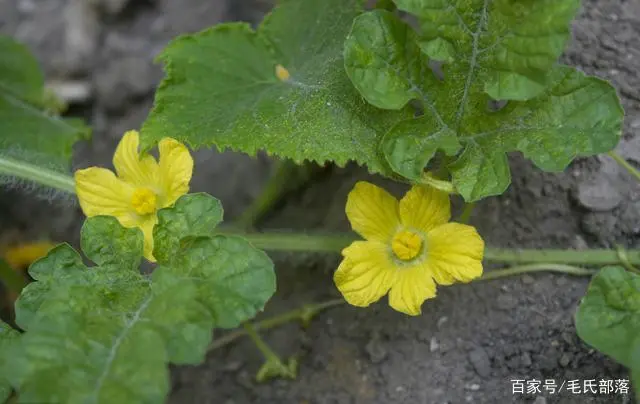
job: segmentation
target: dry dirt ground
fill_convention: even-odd
[[[305,331],[294,323],[265,333],[266,338],[281,355],[300,357],[298,380],[256,384],[252,379],[262,360],[253,345],[244,340],[216,351],[201,366],[173,368],[173,391],[169,403],[225,404],[266,403],[330,404],[391,403],[459,404],[464,403],[632,403],[631,395],[555,394],[513,395],[511,379],[555,379],[558,384],[572,380],[629,378],[626,370],[578,341],[572,317],[589,279],[545,274],[440,289],[439,298],[424,304],[422,317],[408,318],[389,309],[384,301],[367,310],[343,306],[320,314]],[[125,130],[138,127],[149,111],[154,87],[163,74],[151,60],[170,38],[180,33],[194,31],[225,20],[257,21],[269,6],[257,0],[149,0],[145,1],[95,0],[102,5],[98,12],[82,0],[0,0],[0,32],[15,35],[31,47],[45,67],[47,77],[79,100],[70,112],[86,117],[95,128],[94,140],[78,148],[75,166],[108,165],[118,139]],[[491,246],[575,248],[625,246],[640,247],[640,186],[606,157],[580,159],[561,174],[544,174],[515,154],[512,158],[513,184],[504,195],[482,202],[471,219]],[[573,39],[563,61],[615,83],[626,109],[625,137],[618,151],[635,164],[640,164],[640,124],[640,2],[636,0],[584,0],[581,14],[573,26]],[[263,228],[319,230],[348,230],[343,209],[346,195],[356,180],[368,177],[360,168],[332,169],[284,201],[261,224]],[[269,160],[204,150],[197,153],[193,190],[210,192],[223,200],[228,219],[235,217],[259,192],[269,172]],[[72,201],[45,194],[35,202],[22,190],[8,190],[0,194],[0,227],[4,233],[25,238],[44,236],[76,242],[82,215]],[[337,256],[312,254],[276,254],[279,290],[268,306],[266,315],[285,311],[303,303],[337,296],[330,277],[338,262]],[[388,183],[398,195],[403,189]]]

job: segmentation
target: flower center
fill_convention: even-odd
[[[154,192],[146,188],[137,188],[134,192],[131,201],[133,208],[137,214],[142,215],[147,215],[155,212],[157,205],[157,198]]]
[[[420,235],[410,231],[403,230],[395,234],[391,243],[392,251],[398,259],[405,261],[411,260],[418,256],[422,249],[423,241]]]

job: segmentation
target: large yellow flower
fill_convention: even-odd
[[[410,315],[421,314],[421,306],[424,301],[436,296],[436,284],[449,285],[456,281],[468,282],[482,274],[482,265],[484,242],[473,227],[457,223],[450,223],[450,202],[447,194],[434,188],[416,185],[399,201],[380,187],[364,182],[358,182],[349,195],[346,207],[346,213],[355,231],[364,237],[367,241],[356,241],[342,251],[344,258],[334,276],[334,281],[347,302],[355,306],[365,307],[378,300],[389,292],[389,304],[394,309]]]
[[[75,173],[76,191],[83,211],[87,217],[102,215],[115,216],[124,227],[139,227],[144,235],[144,256],[151,261],[155,261],[152,254],[153,248],[153,228],[157,221],[157,210],[170,206],[181,196],[188,192],[193,169],[193,160],[187,148],[179,142],[170,138],[163,138],[159,144],[159,163],[152,155],[139,153],[139,136],[137,131],[127,131],[121,140],[114,154],[113,163],[118,177],[110,170],[95,167],[79,170]]]

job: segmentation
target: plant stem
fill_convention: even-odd
[[[512,249],[486,248],[484,258],[489,261],[512,263],[546,263],[551,262],[567,264],[598,265],[618,265],[624,262],[620,251],[612,249],[567,250],[557,249]],[[357,239],[353,236],[345,235],[313,235],[301,233],[281,233],[277,232],[261,233],[233,233],[243,237],[260,249],[276,251],[338,252]],[[621,250],[630,264],[640,265],[640,250]]]
[[[547,271],[567,274],[577,276],[588,276],[596,274],[598,270],[591,270],[567,265],[551,263],[542,263],[538,264],[534,264],[514,266],[508,268],[489,271],[484,273],[481,277],[474,280],[474,282],[490,280],[533,272]]]
[[[244,329],[246,333],[251,339],[260,351],[263,356],[266,360],[273,358],[278,358],[277,354],[270,348],[258,334],[255,328],[249,321],[244,324]]]
[[[223,347],[231,343],[245,335],[249,335],[254,341],[260,350],[265,354],[264,347],[259,346],[265,343],[258,337],[259,342],[255,339],[257,335],[257,330],[263,330],[273,328],[297,320],[308,320],[309,315],[315,315],[329,308],[348,303],[342,299],[333,299],[327,301],[311,304],[306,304],[293,310],[251,324],[246,322],[244,328],[234,331],[214,340],[209,346],[209,352]],[[475,279],[471,283],[493,280],[527,273],[544,272],[552,272],[577,276],[589,276],[594,275],[597,271],[566,265],[551,263],[541,263],[537,264],[514,266],[503,269],[499,269],[486,272],[479,278]],[[271,351],[267,346],[265,351]]]
[[[306,316],[310,313],[316,314],[322,311],[335,306],[341,305],[347,303],[342,299],[334,299],[313,304],[307,304],[303,306],[279,315],[256,322],[252,324],[254,331],[273,328],[286,323],[297,320],[304,320]],[[243,336],[248,334],[245,325],[245,329],[237,330],[229,333],[213,341],[209,347],[210,351],[220,348],[230,343]]]
[[[621,166],[624,168],[632,175],[638,180],[640,181],[640,171],[638,170],[634,167],[621,156],[615,152],[611,151],[607,153],[611,157]]]
[[[0,174],[5,175],[18,177],[30,181],[46,186],[70,193],[75,193],[75,184],[74,180],[71,176],[45,168],[9,158],[5,157],[0,157]]]
[[[546,263],[550,262],[568,264],[576,264],[600,266],[607,265],[620,265],[624,262],[619,251],[611,249],[568,250],[550,249],[525,249],[521,250],[515,249],[504,249],[486,248],[484,258],[489,261],[515,263]],[[627,250],[625,253],[627,260],[631,264],[640,264],[640,250]]]
[[[228,232],[226,231],[222,234],[232,234],[240,236],[244,238],[258,248],[273,251],[297,251],[320,252],[339,252],[351,243],[357,239],[351,235],[312,235],[301,233],[285,232],[243,233],[232,231]]]

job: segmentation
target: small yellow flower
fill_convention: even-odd
[[[399,201],[381,188],[367,182],[359,182],[350,193],[347,201],[346,214],[354,230],[367,240],[356,241],[342,251],[344,258],[334,276],[334,281],[347,302],[355,306],[365,307],[375,302],[389,292],[389,305],[396,310],[411,315],[421,314],[421,305],[425,300],[436,296],[436,284],[449,285],[456,281],[468,282],[481,275],[484,249],[484,242],[473,227],[457,223],[450,223],[450,202],[447,194],[434,188],[416,185]]]
[[[20,244],[7,248],[2,254],[4,259],[10,267],[16,270],[25,270],[35,261],[47,255],[48,252],[57,245],[47,241],[39,241],[41,242],[36,242]]]
[[[152,254],[153,248],[153,228],[157,221],[157,211],[174,204],[177,199],[188,192],[193,169],[193,160],[186,146],[171,138],[163,138],[159,144],[159,163],[152,155],[139,153],[139,136],[137,131],[127,131],[115,151],[113,162],[117,176],[111,170],[95,167],[79,170],[75,173],[76,191],[83,211],[87,217],[102,215],[115,216],[124,227],[139,227],[144,235],[144,256],[151,261],[155,261]]]

